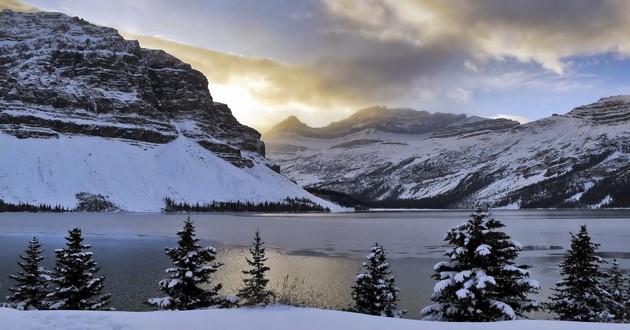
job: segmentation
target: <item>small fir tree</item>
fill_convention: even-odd
[[[264,242],[261,240],[259,230],[256,229],[253,245],[249,250],[251,254],[251,259],[246,258],[248,265],[251,266],[251,270],[242,271],[247,277],[243,279],[244,287],[240,290],[238,295],[242,300],[242,304],[247,306],[260,305],[264,305],[269,303],[272,297],[271,291],[267,289],[267,287],[269,280],[265,277],[265,273],[271,269],[264,265],[268,258],[265,255],[265,251]]]
[[[69,229],[69,234],[66,238],[66,248],[55,250],[56,258],[56,262],[52,274],[52,281],[55,287],[52,292],[48,294],[49,301],[48,308],[58,310],[104,310],[109,303],[111,296],[108,294],[102,295],[104,276],[94,277],[100,268],[93,258],[93,253],[87,251],[92,245],[83,244],[83,239],[80,228]]]
[[[610,309],[612,298],[603,281],[609,276],[600,270],[600,264],[605,262],[599,257],[594,254],[599,245],[591,242],[591,238],[588,234],[586,225],[582,225],[577,235],[571,234],[571,246],[559,268],[563,279],[557,283],[550,301],[547,306],[550,311],[556,314],[559,320],[597,322],[608,322],[612,320]]]
[[[9,276],[17,282],[17,286],[9,288],[11,295],[6,297],[7,300],[15,304],[16,309],[24,310],[45,309],[45,298],[49,290],[50,272],[41,267],[40,262],[44,259],[41,255],[43,251],[41,245],[36,237],[29,241],[25,256],[19,256],[23,260],[17,264],[23,269],[16,275]]]
[[[617,259],[613,257],[613,259],[610,277],[608,283],[607,290],[610,294],[612,299],[610,310],[614,317],[614,321],[619,322],[626,322],[630,321],[630,311],[626,308],[627,301],[630,297],[627,295],[629,290],[621,273]]]
[[[376,315],[390,317],[401,317],[406,311],[397,311],[397,305],[399,290],[395,285],[395,278],[391,274],[390,267],[386,260],[386,252],[382,246],[375,244],[367,258],[367,262],[361,264],[365,271],[360,270],[356,276],[355,283],[352,287],[352,297],[354,301],[354,306],[352,310],[362,314]]]
[[[190,310],[218,305],[224,302],[219,297],[220,283],[213,287],[210,282],[210,276],[222,265],[215,262],[217,251],[212,247],[203,247],[198,244],[193,223],[189,216],[184,223],[183,230],[176,232],[179,237],[177,248],[165,248],[166,254],[176,267],[165,269],[170,278],[159,281],[160,290],[165,293],[166,297],[149,299],[148,303],[161,309],[182,310]]]
[[[527,265],[516,265],[514,261],[523,247],[500,230],[505,226],[490,216],[486,208],[478,208],[468,221],[450,230],[446,235],[444,240],[453,247],[446,251],[447,261],[437,263],[434,267],[435,273],[432,277],[437,281],[431,299],[437,303],[426,307],[420,311],[424,319],[447,321],[466,321],[470,322],[510,320],[522,317],[525,312],[537,310],[540,302],[527,296],[539,291],[539,285],[537,281],[530,279]]]

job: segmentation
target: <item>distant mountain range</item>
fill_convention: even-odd
[[[20,13],[5,10],[0,13],[0,199],[8,203],[47,204],[73,208],[87,196],[95,196],[118,209],[130,211],[161,211],[167,197],[178,203],[207,203],[212,201],[281,202],[287,198],[296,199],[307,198],[326,207],[335,208],[332,204],[313,196],[271,169],[274,164],[265,158],[265,146],[256,130],[240,124],[233,116],[227,105],[214,102],[205,77],[189,65],[162,51],[141,48],[137,41],[124,40],[115,29],[93,25],[79,18],[56,13]]]
[[[269,157],[279,164],[283,173],[305,187],[341,192],[379,207],[456,208],[472,207],[480,203],[509,208],[604,207],[630,207],[630,96],[613,96],[600,99],[596,103],[576,108],[564,115],[556,115],[525,124],[506,119],[491,119],[461,115],[376,107],[361,110],[346,119],[321,128],[310,127],[290,116],[263,135]]]

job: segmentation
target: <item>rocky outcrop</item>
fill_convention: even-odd
[[[305,138],[297,131],[284,134],[278,125],[273,135],[265,134],[269,156],[283,168],[282,172],[303,186],[342,192],[380,207],[462,208],[473,207],[479,203],[489,203],[494,206],[503,206],[529,208],[564,207],[630,207],[630,182],[629,178],[630,148],[630,96],[616,96],[602,99],[590,105],[576,108],[566,115],[556,115],[522,125],[507,119],[489,119],[477,117],[465,117],[444,125],[456,116],[441,115],[448,121],[423,125],[434,130],[415,130],[416,133],[360,124],[373,122],[375,117],[379,123],[390,122],[399,123],[419,121],[423,118],[432,120],[433,115],[421,112],[417,114],[407,113],[408,120],[401,120],[393,113],[382,108],[375,108],[342,121],[345,127],[364,127],[359,131],[337,137],[322,136]]]
[[[612,96],[600,99],[598,102],[573,109],[568,115],[573,117],[586,119],[597,125],[609,125],[626,124],[630,123],[630,96]]]
[[[435,138],[443,138],[459,136],[462,137],[469,137],[475,135],[480,135],[495,132],[502,132],[507,131],[520,125],[520,123],[516,121],[503,118],[493,119],[486,119],[484,118],[480,120],[473,120],[469,121],[465,120],[460,123],[456,123],[455,125],[451,125],[445,128],[434,131],[431,135]]]
[[[160,50],[142,49],[137,42],[123,39],[114,29],[93,25],[81,19],[58,13],[18,13],[5,10],[0,13],[0,131],[23,138],[55,138],[60,134],[97,136],[163,144],[182,136],[190,138],[239,167],[253,167],[252,155],[264,155],[264,146],[257,131],[239,123],[225,104],[215,103],[210,94],[206,78],[189,65]]]

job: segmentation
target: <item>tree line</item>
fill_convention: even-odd
[[[68,212],[69,210],[60,205],[53,206],[48,204],[36,204],[22,203],[22,202],[15,204],[6,202],[0,198],[0,213],[5,212]]]
[[[450,246],[445,253],[446,260],[436,263],[432,277],[436,282],[431,299],[434,303],[420,310],[421,317],[426,320],[479,322],[524,319],[529,312],[546,310],[559,320],[630,323],[630,279],[625,279],[615,258],[608,273],[600,267],[606,262],[596,255],[598,244],[592,242],[585,225],[581,225],[577,234],[571,234],[571,245],[560,266],[562,280],[557,283],[548,302],[540,302],[530,296],[540,291],[540,284],[529,276],[531,266],[515,263],[523,246],[502,231],[503,224],[491,216],[486,208],[479,208],[466,222],[449,230],[443,240]],[[222,285],[213,280],[212,275],[223,265],[215,260],[218,252],[214,247],[200,245],[192,222],[188,216],[178,234],[177,247],[166,248],[165,252],[172,262],[172,266],[166,269],[168,277],[158,282],[158,287],[164,296],[149,299],[146,303],[158,309],[187,310],[212,307],[225,308],[244,306],[262,306],[279,302],[277,294],[269,288],[267,260],[264,243],[257,228],[246,261],[250,269],[243,270],[243,283],[237,294],[224,297],[220,293]],[[100,268],[94,260],[89,245],[83,244],[80,228],[74,228],[68,232],[66,248],[55,250],[56,261],[53,270],[47,270],[40,266],[42,249],[36,237],[31,240],[19,264],[22,271],[10,277],[17,282],[7,299],[9,306],[23,310],[36,309],[76,309],[99,310],[108,309],[110,295],[102,294],[104,277],[96,275]],[[396,285],[383,245],[375,244],[357,274],[351,290],[352,304],[345,310],[360,313],[390,317],[402,317],[407,312],[398,308],[400,290]]]
[[[185,202],[176,202],[168,197],[164,198],[165,207],[163,210],[168,213],[175,212],[253,212],[276,213],[293,213],[316,212],[330,212],[330,209],[322,206],[306,198],[287,198],[283,201],[277,202],[272,202],[266,201],[257,203],[248,201],[221,202],[215,201],[208,203],[198,203],[192,204]]]

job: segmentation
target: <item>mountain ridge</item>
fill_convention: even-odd
[[[337,138],[367,129],[374,129],[386,132],[405,134],[421,134],[437,130],[467,119],[465,114],[433,113],[405,108],[389,108],[382,106],[374,106],[358,110],[347,118],[322,127],[311,127],[302,122],[295,116],[290,116],[277,124],[263,134],[262,139],[268,139],[284,133],[292,133],[317,138]]]
[[[557,115],[524,124],[505,119],[483,119],[469,117],[432,131],[414,134],[405,134],[371,128],[336,137],[322,136],[315,138],[277,132],[274,136],[263,135],[270,158],[279,164],[285,174],[303,186],[343,192],[377,206],[403,207],[458,208],[474,207],[477,203],[487,203],[497,207],[630,207],[629,195],[630,187],[630,139],[630,96],[614,96],[601,99],[594,103],[576,108],[563,115]]]

